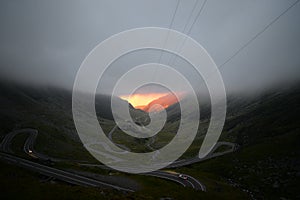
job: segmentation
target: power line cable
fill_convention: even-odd
[[[200,0],[195,0],[194,4],[193,5],[192,11],[190,13],[190,15],[189,15],[184,27],[182,32],[184,33],[186,32],[186,28],[187,28],[192,16],[193,16],[193,14],[198,5],[199,1]],[[170,62],[172,58],[172,56],[176,57],[176,55],[172,55],[168,63],[170,66]],[[176,47],[176,51],[177,50],[179,45]]]
[[[187,39],[193,28],[193,27],[198,20],[207,2],[207,0],[204,0],[194,20],[192,24],[189,29],[189,31],[185,34],[188,36],[186,36],[181,44],[178,52],[182,52],[181,51]],[[176,55],[174,55],[174,59],[172,61],[172,64],[174,64],[178,56]],[[198,5],[198,1],[197,4],[196,4],[194,8],[197,7],[196,5]],[[168,64],[170,64],[171,62],[171,60],[170,60]],[[188,24],[187,22],[186,26]],[[193,10],[192,13],[194,10],[193,8]],[[184,30],[185,32],[185,27]]]
[[[202,4],[200,9],[194,21],[193,22],[193,23],[190,28],[187,34],[188,36],[190,34],[193,27],[196,22],[200,16],[202,12],[207,1],[208,0],[205,0]]]
[[[169,37],[170,31],[170,30],[172,27],[175,20],[176,15],[179,7],[180,1],[181,0],[177,0],[176,6],[172,16],[170,24],[168,28],[169,29],[165,40],[164,41],[163,45],[163,49],[160,50],[161,53],[160,54],[159,61],[158,59],[158,64],[162,62],[161,61],[164,49],[167,41]],[[153,73],[152,79],[154,82],[155,78],[157,71],[158,66],[156,66]]]
[[[173,25],[175,18],[180,2],[180,0],[177,0],[176,8],[175,9],[172,17],[171,22],[168,28],[169,29],[171,29]],[[164,42],[163,47],[164,48],[169,37],[170,31],[168,31],[166,38]],[[163,49],[161,49],[161,52],[158,63],[161,63],[161,61],[163,53]]]
[[[195,9],[197,8],[199,1],[200,0],[196,0],[193,6],[193,8],[188,18],[183,30],[183,34],[185,32],[187,27],[188,27],[189,21],[190,21]]]
[[[266,26],[260,31],[255,35],[247,42],[241,47],[231,56],[224,62],[219,66],[219,70],[220,69],[224,66],[229,62],[243,50],[251,43],[267,30],[270,27],[276,22],[292,8],[297,4],[300,0],[297,0],[283,12],[275,18]]]

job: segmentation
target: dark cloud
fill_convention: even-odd
[[[171,0],[165,1],[156,0],[142,1],[138,0],[120,1],[115,0],[97,1],[18,1],[3,0],[0,4],[0,23],[1,27],[0,36],[0,63],[1,71],[0,78],[38,85],[52,85],[67,88],[71,88],[77,71],[82,61],[92,48],[111,35],[132,28],[149,26],[168,27],[177,2]],[[240,91],[255,90],[269,87],[276,84],[299,80],[300,68],[300,28],[299,24],[300,14],[300,4],[294,7],[238,55],[221,69],[227,91]],[[207,2],[199,19],[195,24],[191,32],[191,36],[205,47],[219,66],[258,32],[294,2],[290,0],[241,1],[237,0],[221,1],[214,0]],[[194,5],[194,1],[181,1],[174,22],[173,29],[182,31]],[[157,59],[159,53],[143,51],[137,57],[129,56],[123,63],[119,62],[119,66],[124,65],[128,66]],[[193,72],[182,62],[180,68],[190,78],[194,85],[198,86],[199,77],[193,77]],[[116,66],[109,73],[117,78],[120,71]],[[165,53],[162,61],[165,62],[168,57]],[[201,7],[201,1],[195,11]],[[191,18],[196,17],[196,11]],[[103,83],[108,84],[109,80]]]

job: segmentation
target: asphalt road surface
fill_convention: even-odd
[[[1,153],[1,158],[8,160],[13,160],[19,165],[52,177],[74,184],[90,186],[102,186],[111,187],[119,190],[130,191],[134,191],[129,189],[124,188],[114,185],[95,180],[82,176],[80,180],[74,180],[74,176],[75,177],[79,176],[76,174],[53,168],[23,159],[13,156],[9,154]],[[64,160],[65,159],[60,159],[49,157],[45,155],[38,153],[34,148],[34,144],[38,134],[38,131],[34,129],[21,129],[7,134],[0,145],[0,150],[7,153],[13,153],[10,148],[12,139],[18,134],[23,133],[27,133],[28,135],[23,148],[25,153],[27,153],[29,156],[43,160],[49,160],[57,162]],[[188,178],[186,179],[180,178],[179,174],[162,171],[156,171],[148,173],[142,174],[143,175],[152,176],[175,182],[185,187],[191,187],[197,190],[207,191],[205,187],[201,182],[194,178],[188,175],[184,174],[182,175]],[[90,164],[84,163],[80,165],[93,166],[97,166],[107,168],[107,167],[102,165],[96,164]],[[111,134],[116,129],[114,129],[109,133]],[[87,183],[86,180],[90,180]],[[97,183],[92,182],[96,181]],[[83,180],[83,178],[87,178]]]
[[[9,162],[17,165],[31,170],[47,176],[48,176],[64,181],[68,183],[85,186],[100,187],[107,187],[112,188],[123,191],[130,192],[134,192],[134,191],[128,188],[118,186],[107,183],[97,180],[89,178],[62,170],[47,166],[34,162],[14,156],[6,153],[0,152],[0,158]]]
[[[6,135],[0,145],[0,150],[7,153],[13,153],[10,147],[12,139],[17,135],[21,133],[27,133],[28,136],[24,145],[24,152],[28,154],[29,156],[43,160],[50,160],[56,162],[63,161],[67,161],[67,159],[61,159],[50,157],[35,151],[34,146],[38,133],[38,131],[34,129],[23,129],[14,131]],[[237,149],[237,145],[229,142],[218,142],[214,147],[210,153],[204,158],[199,158],[197,157],[188,159],[184,159],[178,160],[169,165],[168,168],[176,168],[192,164],[223,155],[234,151]],[[156,171],[142,174],[143,175],[151,176],[160,178],[175,182],[185,187],[191,187],[197,190],[207,191],[206,190],[205,186],[198,180],[193,177],[189,176],[190,175],[183,174],[187,179],[180,178],[179,175],[180,174],[167,172],[160,170]],[[75,161],[81,165],[90,166],[95,166],[103,168],[109,168],[103,165],[95,164],[83,163],[79,161]],[[220,152],[213,152],[218,148],[223,145],[231,147],[228,150]],[[116,130],[117,126],[115,126],[108,134],[109,139],[112,140],[112,133]],[[66,178],[60,179],[69,182]],[[35,166],[31,169],[37,169]],[[80,183],[74,181],[71,183]],[[16,160],[21,158],[15,157]],[[27,161],[32,164],[33,162]],[[61,177],[55,177],[59,179]],[[105,183],[109,185],[111,184]]]

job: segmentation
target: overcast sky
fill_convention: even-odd
[[[128,29],[151,26],[168,28],[170,24],[176,6],[177,0],[100,0],[96,1],[54,0],[49,1],[13,0],[1,0],[0,5],[0,55],[1,79],[19,81],[23,84],[46,85],[71,88],[77,71],[84,58],[97,44],[112,35]],[[228,63],[222,67],[221,71],[227,91],[241,91],[254,90],[288,82],[300,80],[300,3],[295,6]],[[296,0],[229,0],[225,1],[213,0],[208,0],[199,18],[194,25],[190,35],[205,48],[218,66],[223,63],[256,34],[292,4]],[[187,20],[195,4],[195,0],[181,0],[173,24],[171,28],[182,32],[185,25],[190,26],[202,4],[200,0],[187,25]],[[111,77],[118,77],[121,72],[117,66],[131,65],[155,60],[160,54],[156,51],[141,51],[119,60],[115,67],[109,72]],[[182,64],[179,68],[188,75],[192,73]],[[197,84],[197,78],[193,78],[193,85]],[[106,84],[105,79],[102,84]]]

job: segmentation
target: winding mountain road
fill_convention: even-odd
[[[176,168],[185,166],[200,162],[217,157],[230,153],[234,152],[238,147],[239,146],[233,143],[227,142],[218,142],[214,147],[212,150],[206,157],[202,158],[197,157],[186,159],[184,159],[178,160],[169,165],[167,168]],[[214,152],[221,146],[228,146],[231,148],[225,151],[219,152]]]
[[[0,157],[3,159],[13,161],[19,165],[41,173],[47,175],[51,176],[69,183],[81,185],[92,186],[102,186],[111,187],[119,190],[128,191],[133,191],[133,190],[123,187],[118,186],[103,182],[103,181],[96,180],[62,170],[59,170],[55,168],[46,166],[11,155],[10,154],[14,152],[10,148],[13,138],[17,135],[23,133],[27,133],[28,135],[23,148],[24,152],[30,156],[36,158],[43,160],[49,160],[57,162],[62,161],[66,161],[66,159],[60,159],[47,156],[43,154],[37,152],[34,148],[34,144],[38,134],[38,131],[34,129],[24,129],[20,130],[14,131],[6,135],[0,145],[0,150],[3,152]],[[159,170],[157,171],[141,174],[142,175],[152,176],[172,181],[181,185],[185,187],[191,187],[197,190],[207,191],[205,187],[201,182],[194,178],[188,175],[183,175],[189,179],[185,179],[179,178],[178,173],[171,173]],[[105,165],[81,163],[81,165],[93,166],[108,167],[104,166]],[[110,138],[115,128],[110,132]],[[76,177],[81,177],[77,180]]]
[[[123,191],[130,192],[134,192],[134,190],[127,188],[118,186],[90,178],[66,171],[58,169],[44,165],[34,162],[6,153],[0,152],[0,157],[1,159],[25,168],[29,169],[33,171],[38,172],[41,174],[49,176],[72,184],[85,186],[100,187],[107,187],[112,188]]]

